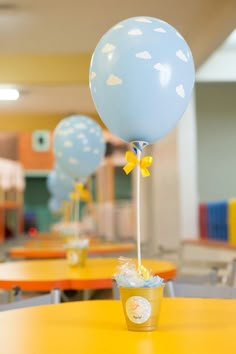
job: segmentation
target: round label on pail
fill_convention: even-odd
[[[151,314],[151,305],[149,301],[143,297],[139,296],[131,296],[133,297],[128,298],[126,302],[126,312],[129,319],[131,321],[135,323],[139,324],[143,323],[149,319]]]
[[[72,250],[70,251],[68,251],[67,254],[68,263],[71,265],[74,265],[78,263],[79,258],[77,252],[76,252]]]

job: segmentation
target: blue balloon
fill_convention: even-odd
[[[67,175],[62,171],[58,168],[56,168],[56,169],[50,172],[47,177],[47,182],[46,180],[48,191],[58,200],[69,200],[69,196],[72,191],[73,191],[74,187],[74,182],[72,178]]]
[[[106,125],[115,135],[128,142],[137,141],[144,141],[148,143],[153,143],[168,134],[175,126],[183,114],[191,97],[195,76],[194,64],[190,48],[177,30],[166,22],[152,17],[135,17],[124,20],[113,27],[101,38],[96,47],[91,60],[90,69],[90,88],[93,100],[100,117]]]
[[[105,153],[105,143],[102,128],[92,119],[85,116],[74,115],[62,120],[57,126],[54,132],[54,152],[56,157],[56,161],[62,170],[70,176],[76,179],[89,176],[97,169],[103,158]]]

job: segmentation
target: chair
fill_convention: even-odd
[[[219,269],[216,267],[214,267],[206,273],[204,274],[192,274],[178,275],[175,279],[176,282],[181,283],[181,282],[193,284],[215,284],[218,282],[219,274]]]
[[[19,287],[15,287],[12,291],[12,299],[16,301],[14,301],[6,304],[0,305],[0,311],[5,311],[9,310],[22,308],[31,307],[49,304],[55,304],[60,303],[60,290],[58,289],[52,289],[51,293],[46,294],[37,296],[33,296],[33,297],[21,300],[20,298],[21,292],[20,288]]]
[[[189,241],[183,241],[179,249],[179,255],[178,270],[179,274],[183,275],[188,274],[194,275],[205,274],[209,272],[213,267],[218,267],[218,280],[224,277],[227,272],[227,267],[229,263],[233,259],[232,253],[228,254],[226,251],[226,255],[221,248],[217,248],[207,247],[203,244],[196,242],[196,243]]]
[[[231,299],[236,298],[236,288],[231,286],[214,284],[199,284],[180,282],[174,281],[168,281],[166,284],[164,295],[168,297],[193,297],[198,298],[196,297],[205,298],[222,298]]]
[[[215,267],[210,270],[207,274],[203,275],[198,275],[180,276],[173,280],[167,282],[164,291],[164,295],[170,297],[190,297],[213,298],[236,298],[236,289],[233,285],[233,280],[236,274],[236,260],[231,266],[230,270],[227,277],[227,282],[222,283],[222,281],[218,282],[219,278],[219,269]]]

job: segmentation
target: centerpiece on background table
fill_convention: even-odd
[[[73,266],[85,264],[89,240],[81,236],[79,224],[80,212],[80,201],[91,202],[91,195],[85,188],[83,181],[97,169],[105,154],[105,144],[103,132],[100,126],[92,119],[86,116],[76,115],[72,115],[62,120],[56,127],[54,133],[54,152],[57,165],[69,176],[73,179],[73,189],[69,195],[72,202],[72,210],[73,230],[70,230],[71,241],[66,245],[68,263]]]

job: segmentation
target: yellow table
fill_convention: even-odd
[[[65,289],[91,289],[112,288],[112,279],[118,264],[118,258],[95,258],[93,259],[87,259],[86,266],[82,267],[70,267],[65,259],[54,260],[33,260],[13,262],[0,263],[0,288],[8,290],[15,286],[19,286],[24,291],[30,291],[34,290],[39,291],[49,291],[54,288]],[[172,262],[149,259],[143,261],[143,265],[152,270],[154,274],[157,274],[167,280],[175,277],[176,273],[176,267]]]
[[[23,354],[27,353],[38,354],[63,354],[67,353],[74,354],[82,353],[87,354],[99,353],[104,354],[198,354],[236,354],[236,348],[235,334],[236,330],[236,300],[186,299],[163,299],[158,331],[150,332],[129,332],[126,328],[125,322],[120,302],[114,300],[77,302],[73,302],[56,305],[49,305],[5,312],[0,313],[0,333],[2,353],[7,354]]]

